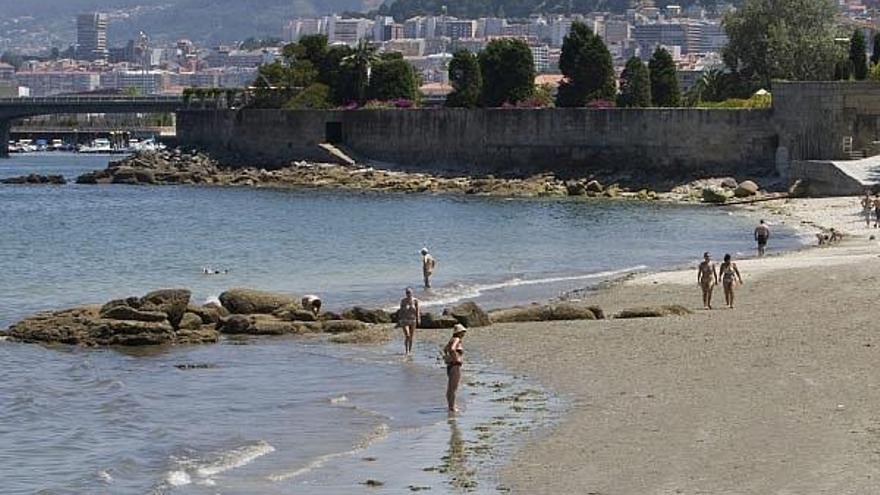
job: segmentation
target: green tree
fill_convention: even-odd
[[[559,88],[557,98],[557,106],[574,107],[584,106],[590,101],[599,99],[612,100],[616,92],[612,57],[601,37],[595,34],[582,22],[574,22],[569,33],[564,39],[559,63],[560,69],[565,78]]]
[[[416,100],[418,93],[418,78],[412,65],[401,57],[387,57],[373,64],[370,77],[367,94],[369,99],[384,101],[399,99]]]
[[[860,29],[856,29],[853,34],[850,40],[849,51],[849,62],[851,63],[853,75],[856,80],[862,80],[866,79],[868,72],[866,49],[866,41],[862,32]]]
[[[342,59],[338,75],[339,81],[334,87],[337,99],[343,103],[356,103],[361,104],[366,101],[370,67],[378,60],[376,47],[362,40],[352,53]]]
[[[651,81],[648,69],[640,58],[634,56],[628,60],[621,75],[620,86],[620,93],[617,99],[617,106],[622,107],[650,107],[652,102],[651,93]]]
[[[654,106],[663,107],[674,107],[680,105],[680,92],[677,77],[675,64],[670,53],[664,47],[657,47],[649,63],[650,81],[652,101]]]
[[[754,87],[770,88],[772,79],[803,80],[828,80],[832,75],[835,64],[839,57],[840,49],[835,43],[835,18],[838,10],[831,0],[746,0],[743,7],[727,14],[723,22],[729,41],[722,53],[725,65],[732,71],[740,74],[741,79],[750,81]]]
[[[321,83],[314,83],[301,91],[296,95],[285,103],[284,108],[293,109],[327,109],[333,106],[331,99],[331,88]]]
[[[527,44],[522,40],[505,38],[490,41],[478,57],[483,83],[481,99],[483,105],[489,107],[497,107],[506,103],[513,104],[527,99],[534,93],[534,80],[536,75],[532,53]]]
[[[477,57],[468,50],[460,50],[455,53],[449,65],[449,78],[453,91],[446,98],[446,107],[457,107],[472,108],[478,106],[482,89],[482,78]]]

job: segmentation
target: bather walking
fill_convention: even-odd
[[[405,354],[408,355],[412,352],[414,333],[420,321],[420,314],[419,301],[414,297],[412,288],[405,289],[405,297],[401,300],[398,315],[398,324],[402,329],[404,334]]]
[[[461,368],[463,364],[463,355],[464,351],[462,342],[467,330],[462,324],[456,324],[453,328],[453,333],[451,338],[444,348],[443,355],[446,366],[448,380],[446,396],[449,413],[454,413],[458,411],[456,404],[456,394],[461,378]]]
[[[742,285],[743,281],[740,273],[736,265],[732,260],[730,254],[725,254],[724,261],[720,266],[719,270],[723,286],[726,304],[728,308],[732,309],[734,306],[734,288],[737,281]]]

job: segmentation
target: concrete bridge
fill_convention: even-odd
[[[124,114],[129,113],[159,113],[176,112],[186,107],[186,103],[182,97],[174,96],[145,96],[141,97],[115,96],[58,96],[54,97],[16,98],[0,98],[0,157],[8,157],[8,145],[11,122],[15,119],[40,115],[59,114],[110,113]]]

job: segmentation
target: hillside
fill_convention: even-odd
[[[9,37],[13,43],[27,33],[45,33],[44,39],[56,40],[60,44],[73,42],[76,14],[97,10],[111,13],[110,38],[112,44],[121,44],[143,30],[156,40],[174,40],[185,37],[201,42],[214,43],[224,41],[241,40],[251,36],[279,36],[285,21],[292,17],[324,14],[336,12],[365,10],[376,7],[377,0],[29,0],[25,2],[18,0],[0,0],[0,38]],[[17,17],[14,23],[8,21]]]

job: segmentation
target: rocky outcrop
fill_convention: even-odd
[[[341,315],[343,319],[354,320],[371,324],[383,324],[392,323],[391,315],[380,309],[376,309],[372,310],[357,306],[345,311]]]
[[[178,328],[180,322],[188,306],[191,295],[190,291],[186,289],[164,289],[151,292],[142,297],[139,304],[138,309],[144,311],[153,311],[162,312],[166,314],[170,323],[174,328]]]
[[[645,307],[626,309],[618,313],[615,318],[621,319],[644,318],[676,316],[683,316],[693,314],[690,310],[680,305],[666,305],[657,307]]]
[[[738,184],[734,191],[734,196],[738,198],[744,198],[754,196],[758,194],[759,190],[759,186],[754,182],[750,180],[746,180]]]
[[[30,175],[8,178],[0,180],[0,183],[4,184],[35,185],[62,185],[67,183],[66,179],[61,175],[50,175],[28,174]]]
[[[222,293],[219,297],[222,306],[232,314],[271,314],[275,311],[283,307],[299,307],[299,297],[250,289],[236,288]]]
[[[203,324],[208,325],[216,325],[224,317],[230,314],[227,310],[220,305],[215,303],[208,303],[202,306],[189,305],[186,310],[189,313],[197,314],[201,319]]]
[[[419,325],[420,328],[431,329],[449,329],[458,324],[458,320],[451,315],[443,314],[438,315],[433,313],[428,312],[426,313],[422,313]]]
[[[478,305],[472,302],[465,302],[444,311],[444,314],[451,316],[464,326],[469,328],[482,327],[491,325],[491,320],[486,312],[481,309]]]
[[[516,307],[492,311],[489,315],[493,323],[527,322],[548,321],[583,320],[594,320],[604,318],[604,313],[599,307],[588,307],[569,304],[543,305],[533,304],[535,305]]]
[[[362,322],[354,320],[335,320],[323,322],[322,326],[324,332],[334,334],[356,332],[365,330],[368,327]]]
[[[296,321],[313,322],[318,320],[318,316],[316,316],[314,312],[303,309],[297,304],[292,305],[286,305],[274,311],[272,314],[282,320],[291,321]]]
[[[198,317],[192,314],[196,324],[190,325],[194,320],[188,319],[187,324],[192,327],[184,330],[178,330],[169,322],[167,313],[145,309],[140,309],[124,304],[126,300],[120,300],[104,306],[87,306],[58,311],[41,313],[15,323],[8,329],[7,334],[14,340],[25,342],[56,343],[89,346],[128,346],[161,345],[212,342],[217,340],[219,334],[210,326],[204,326]],[[133,298],[132,302],[140,302],[142,298]]]
[[[725,202],[733,196],[728,190],[717,187],[710,186],[703,189],[702,192],[702,200],[707,203],[720,204]]]

